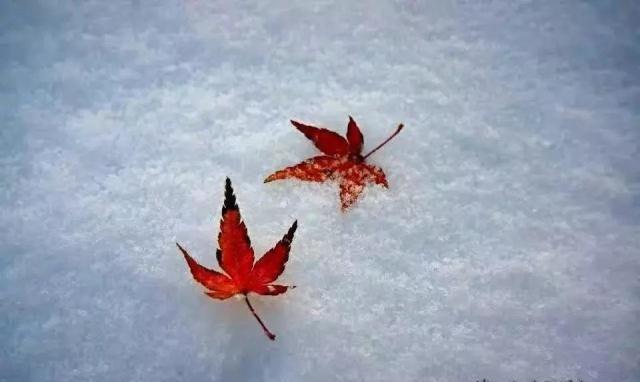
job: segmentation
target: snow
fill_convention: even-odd
[[[638,162],[640,135],[640,6],[635,1],[327,1],[32,1],[4,1],[0,7],[0,270],[0,381],[477,381],[582,380],[586,381],[640,381],[640,169]],[[278,338],[269,342],[242,302],[209,300],[191,278],[174,242],[179,240],[198,260],[212,267],[225,176],[231,178],[256,251],[261,254],[284,234],[295,218],[300,223],[283,281],[299,287],[279,297],[253,297],[254,306]],[[350,213],[340,213],[337,185],[287,181],[262,184],[265,175],[315,154],[315,149],[287,121],[294,118],[345,132],[349,113],[358,121],[365,135],[365,151],[384,139],[402,121],[407,128],[370,160],[385,170],[391,189],[370,187]]]

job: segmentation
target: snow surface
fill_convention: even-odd
[[[0,6],[0,381],[451,381],[574,380],[615,382],[640,380],[640,67],[640,3],[633,1],[204,1],[4,1]],[[280,297],[254,297],[254,305],[279,339],[269,342],[241,301],[216,302],[205,297],[191,278],[174,244],[177,239],[207,266],[215,263],[214,250],[225,176],[231,177],[256,250],[260,254],[282,236],[295,218],[301,223],[283,280],[299,287]],[[336,184],[261,183],[268,173],[312,155],[317,151],[287,123],[291,117],[345,131],[348,113],[357,118],[365,133],[365,151],[384,139],[402,121],[407,129],[370,160],[385,169],[391,189],[370,187],[352,212],[340,213]]]

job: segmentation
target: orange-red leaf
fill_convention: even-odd
[[[278,295],[284,293],[289,289],[295,288],[293,287],[295,286],[288,286],[272,284],[270,285],[262,285],[257,287],[252,291],[254,292],[261,295],[269,295],[273,296]]]
[[[342,136],[332,131],[322,128],[315,127],[310,125],[303,124],[297,121],[291,120],[291,123],[309,139],[310,139],[319,150],[328,155],[343,155],[349,153],[349,144]]]
[[[176,243],[179,249],[182,253],[190,269],[191,273],[195,280],[211,291],[209,295],[219,299],[226,299],[239,292],[231,279],[223,274],[205,267],[196,262],[183,247]]]
[[[264,285],[272,282],[277,279],[284,270],[289,257],[290,248],[297,226],[297,221],[295,221],[289,230],[277,244],[263,255],[254,265],[251,276],[252,281],[257,285]]]
[[[220,251],[217,252],[218,261],[221,267],[236,283],[240,289],[244,289],[247,285],[248,277],[253,265],[254,259],[254,252],[250,241],[245,223],[242,221],[239,208],[229,179],[227,178],[225,186],[225,198],[222,210],[222,218],[220,222],[220,232],[218,236],[218,242]]]
[[[254,254],[245,224],[242,220],[230,180],[227,177],[225,185],[225,198],[222,210],[222,216],[218,238],[219,248],[216,252],[216,257],[219,265],[226,274],[205,267],[196,262],[183,247],[176,243],[183,255],[195,280],[208,290],[204,293],[211,298],[223,300],[238,294],[244,294],[246,304],[263,329],[269,339],[274,340],[276,336],[268,330],[253,308],[246,294],[253,293],[264,295],[278,295],[286,292],[290,286],[272,284],[284,270],[290,251],[291,245],[297,226],[297,220],[278,243],[254,264]]]
[[[217,291],[208,291],[210,292],[205,292],[206,295],[214,299],[223,300],[227,299],[238,293],[223,292]]]

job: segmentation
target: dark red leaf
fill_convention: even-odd
[[[336,168],[344,162],[341,158],[323,155],[308,159],[296,165],[278,171],[266,178],[264,182],[267,183],[276,180],[291,178],[295,178],[306,181],[322,182],[332,175]]]
[[[361,154],[363,146],[364,139],[362,134],[357,124],[353,118],[349,115],[349,121],[347,131],[347,139],[349,143],[351,153],[357,154]]]
[[[364,140],[363,136],[357,124],[353,118],[349,117],[346,139],[334,132],[291,121],[306,136],[313,141],[320,150],[328,156],[317,156],[304,161],[296,165],[277,171],[266,178],[265,183],[277,180],[293,178],[305,181],[323,182],[329,179],[337,179],[340,186],[340,195],[342,210],[346,210],[355,203],[367,185],[373,183],[388,188],[386,177],[381,168],[366,163],[366,159],[373,153],[378,150],[396,136],[402,130],[403,124],[399,125],[395,132],[381,144],[364,156],[361,154]]]
[[[322,128],[315,127],[310,125],[303,124],[297,121],[291,120],[291,123],[309,139],[310,139],[319,150],[328,155],[343,155],[349,153],[349,144],[342,136],[332,131]]]

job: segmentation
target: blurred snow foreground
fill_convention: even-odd
[[[637,381],[640,377],[640,167],[638,161],[640,114],[640,4],[633,1],[269,1],[8,1],[0,5],[0,351],[0,381],[476,381],[538,380]],[[265,251],[297,217],[299,228],[283,281],[299,287],[281,297],[254,297],[254,304],[279,338],[268,342],[241,301],[212,302],[196,285],[173,242],[180,240],[201,263],[213,267],[225,175],[231,178],[257,254]],[[290,118],[321,124],[342,133],[349,113],[359,121],[368,151],[402,121],[406,130],[370,161],[384,168],[391,188],[370,187],[349,213],[340,213],[335,185],[286,181],[263,185],[265,175],[317,153],[314,147],[287,122]]]

